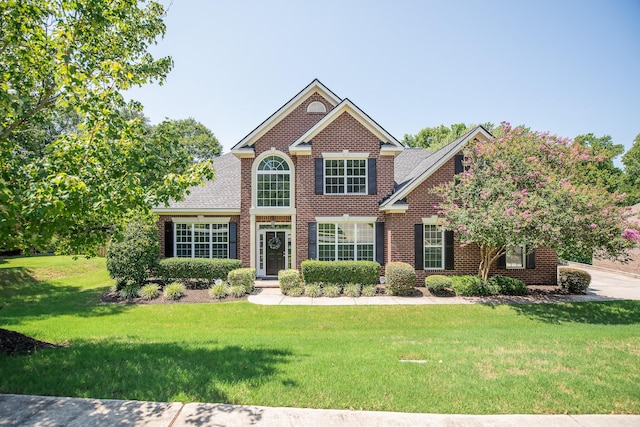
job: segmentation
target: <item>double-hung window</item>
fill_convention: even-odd
[[[526,268],[526,252],[524,246],[515,246],[507,249],[505,256],[505,265],[507,269],[522,269]]]
[[[339,260],[374,260],[375,248],[374,242],[375,228],[375,223],[318,223],[318,259],[326,261]]]
[[[424,224],[424,269],[444,269],[444,254],[445,256],[444,245],[445,242],[443,229],[439,225],[433,224]]]
[[[175,223],[175,251],[176,257],[197,258],[229,258],[229,228],[227,223]]]
[[[324,184],[325,194],[367,194],[367,159],[336,159],[326,158],[324,161]]]

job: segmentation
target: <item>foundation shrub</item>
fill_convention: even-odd
[[[323,290],[321,285],[319,284],[309,284],[304,287],[304,295],[307,296],[314,298],[321,297],[323,294]]]
[[[425,285],[431,293],[436,293],[434,294],[452,292],[452,281],[451,277],[442,275],[430,275],[425,278]]]
[[[452,288],[456,295],[461,296],[468,296],[483,295],[483,291],[484,285],[482,280],[479,276],[465,275],[458,276],[452,276]]]
[[[344,286],[344,294],[349,297],[355,298],[360,296],[362,291],[362,289],[361,285],[353,283],[351,283]]]
[[[303,287],[299,286],[295,286],[288,289],[288,291],[286,295],[293,297],[299,297],[303,295],[304,293],[305,292]]]
[[[526,295],[527,291],[526,284],[522,281],[518,279],[513,278],[504,276],[497,275],[489,278],[488,281],[488,285],[492,285],[496,287],[499,294],[508,295]]]
[[[228,292],[231,297],[236,298],[240,298],[244,297],[247,292],[245,287],[241,285],[234,285],[236,286],[231,286],[228,288]]]
[[[328,285],[323,287],[323,294],[328,297],[339,297],[341,293],[341,289],[339,286],[335,285]]]
[[[161,260],[156,270],[156,275],[165,283],[176,281],[194,287],[206,288],[213,284],[217,279],[226,280],[229,273],[233,270],[241,268],[241,260],[232,259],[200,258],[167,258]]]
[[[380,264],[373,261],[326,261],[306,260],[301,263],[302,276],[304,283],[314,283],[319,282],[330,283],[340,285],[345,285],[349,283],[357,283],[363,285],[375,285],[378,280],[380,272]]]
[[[587,289],[589,286],[591,281],[591,277],[589,273],[583,270],[571,268],[559,268],[559,278],[560,286],[569,293],[574,294],[585,294]]]
[[[245,288],[245,292],[249,293],[253,292],[255,286],[256,274],[255,268],[241,268],[230,271],[228,274],[227,279],[230,286],[242,286]]]
[[[377,287],[372,285],[367,285],[369,286],[364,286],[362,287],[361,296],[368,297],[372,297],[376,296],[377,292]]]
[[[225,283],[220,283],[213,286],[209,289],[209,294],[212,298],[217,299],[222,299],[226,298],[229,293],[229,288],[227,284]]]
[[[299,271],[295,269],[289,270],[283,270],[279,271],[278,276],[279,285],[282,293],[286,295],[294,296],[290,294],[291,289],[296,288],[301,288],[301,282],[300,275]]]
[[[416,281],[416,276],[414,268],[409,264],[401,262],[392,262],[387,265],[385,274],[386,280],[385,286],[387,295],[396,295],[405,296],[410,295],[413,293]]]
[[[144,286],[143,286],[138,293],[141,298],[145,300],[152,300],[160,296],[160,289],[158,285],[156,284],[149,284]]]
[[[178,282],[174,282],[166,286],[165,286],[163,294],[164,298],[170,300],[177,300],[181,298],[184,294],[185,287],[184,284]]]

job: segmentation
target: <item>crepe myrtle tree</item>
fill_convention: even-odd
[[[122,93],[132,87],[152,82],[163,83],[173,64],[170,57],[154,58],[148,50],[165,31],[163,6],[157,2],[132,0],[113,1],[101,0],[5,0],[0,5],[0,248],[47,248],[54,240],[63,246],[65,252],[90,253],[123,227],[130,211],[146,211],[171,199],[180,199],[190,187],[214,176],[208,161],[194,164],[187,150],[180,146],[172,132],[155,132],[150,137],[140,113],[143,107],[135,102],[126,103]],[[56,126],[51,138],[39,131],[67,114],[75,118],[70,126]]]
[[[529,251],[538,246],[546,246],[557,249],[564,247],[593,250],[600,256],[616,259],[626,259],[628,250],[638,239],[637,224],[632,224],[627,209],[618,206],[624,194],[610,193],[600,186],[587,185],[580,181],[584,162],[603,161],[587,147],[548,133],[532,131],[522,126],[513,127],[508,123],[503,123],[495,130],[493,140],[472,142],[464,149],[463,170],[453,182],[436,187],[433,191],[442,197],[437,207],[444,218],[443,227],[455,232],[461,244],[477,244],[480,249],[481,260],[478,269],[479,276],[486,280],[492,264],[511,247],[523,246]]]

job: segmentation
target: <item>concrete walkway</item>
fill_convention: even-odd
[[[76,427],[128,425],[133,426],[179,427],[186,426],[255,426],[270,427],[303,426],[307,427],[342,426],[391,427],[419,426],[458,427],[507,426],[531,426],[586,427],[607,426],[634,427],[640,425],[640,415],[460,415],[403,413],[360,411],[305,409],[194,403],[184,404],[176,402],[167,403],[134,401],[108,400],[12,395],[0,395],[0,426],[61,426]]]
[[[347,297],[330,298],[326,297],[313,298],[307,297],[292,297],[284,296],[277,285],[277,281],[256,282],[256,292],[248,297],[249,302],[262,305],[317,305],[321,306],[336,305],[416,305],[449,304],[506,303],[532,303],[573,302],[601,301],[627,299],[640,300],[640,279],[626,274],[580,266],[579,268],[588,271],[592,277],[592,281],[586,295],[551,295],[538,298],[524,297],[434,297],[430,296],[420,297],[407,297],[385,296],[351,298]]]

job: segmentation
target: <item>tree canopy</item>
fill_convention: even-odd
[[[186,148],[196,161],[211,159],[220,155],[222,148],[219,142],[212,132],[204,125],[192,118],[177,120],[169,120],[157,125],[156,130],[161,131],[166,131],[168,127],[172,127],[172,132],[178,136],[178,141],[182,146]]]
[[[115,2],[104,0],[76,0],[72,1],[36,0],[29,1],[7,0],[0,4],[0,191],[0,240],[5,248],[20,247],[44,248],[53,240],[70,252],[78,253],[91,250],[104,243],[109,236],[121,229],[131,211],[144,211],[169,200],[182,198],[189,187],[214,176],[209,162],[194,164],[187,150],[180,145],[173,131],[149,133],[141,114],[142,106],[135,102],[126,103],[121,92],[133,86],[153,82],[163,82],[172,65],[171,57],[154,58],[147,50],[165,31],[163,7],[157,2],[129,0]]]
[[[455,182],[437,187],[434,191],[442,197],[439,209],[444,218],[444,227],[453,230],[462,244],[476,243],[482,251],[478,274],[486,280],[491,265],[510,248],[522,246],[528,251],[538,246],[546,246],[558,249],[569,247],[579,251],[592,250],[605,257],[623,259],[639,233],[628,220],[625,209],[616,205],[623,197],[615,193],[610,193],[601,186],[583,182],[585,163],[598,163],[602,161],[591,147],[546,133],[531,131],[523,126],[515,127],[505,122],[493,130],[495,138],[489,141],[478,140],[470,143],[464,150],[464,171],[458,175]]]
[[[618,156],[624,152],[624,145],[620,144],[613,144],[611,136],[607,135],[601,137],[597,137],[592,133],[588,133],[574,138],[574,142],[590,150],[593,156],[599,160],[595,162],[585,162],[579,165],[584,174],[582,178],[585,184],[604,186],[610,193],[620,190],[623,171],[614,165],[614,158]]]
[[[473,124],[457,123],[450,126],[441,125],[434,127],[428,127],[421,129],[416,135],[405,134],[402,142],[409,147],[417,147],[426,148],[430,150],[435,151],[453,141],[475,127]],[[482,125],[489,130],[494,127],[492,123],[486,123]]]
[[[627,204],[631,205],[633,204],[640,203],[640,133],[636,137],[632,146],[622,157],[622,162],[625,166],[623,180],[622,188],[627,194]]]

